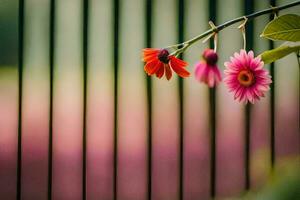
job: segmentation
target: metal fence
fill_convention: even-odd
[[[175,125],[178,131],[177,140],[178,148],[176,153],[177,186],[175,186],[175,192],[178,199],[195,199],[197,195],[201,199],[215,198],[218,194],[217,185],[218,168],[222,169],[222,165],[218,165],[218,148],[218,134],[223,131],[218,130],[218,121],[222,116],[218,115],[218,110],[220,106],[219,89],[207,89],[203,87],[200,91],[208,93],[205,104],[208,112],[206,116],[209,144],[208,156],[209,164],[209,178],[204,181],[209,191],[209,196],[201,193],[192,196],[185,187],[189,184],[190,179],[185,178],[186,167],[185,162],[186,151],[188,143],[186,139],[186,114],[185,110],[187,103],[186,90],[190,90],[189,85],[184,79],[178,78],[177,83],[173,83],[172,90],[176,87],[177,103],[175,107],[178,117]],[[124,60],[120,53],[121,45],[126,45],[130,46],[132,41],[124,41],[120,34],[126,25],[123,18],[121,6],[127,1],[117,0],[110,1],[110,7],[111,21],[106,23],[111,24],[110,56],[109,61],[113,67],[111,84],[113,105],[112,112],[113,120],[112,135],[112,174],[111,185],[106,186],[107,190],[112,190],[110,197],[103,197],[103,199],[137,199],[141,197],[123,196],[119,192],[120,151],[119,146],[125,136],[119,136],[119,128],[120,112],[125,112],[119,107],[122,100],[121,90],[126,86],[120,87],[122,79],[126,74],[121,72],[121,64]],[[158,0],[146,0],[142,1],[131,1],[127,8],[129,12],[136,12],[134,3],[143,5],[136,8],[142,8],[142,28],[144,33],[143,40],[143,46],[148,47],[154,46],[159,43],[154,41],[154,37],[158,38],[161,30],[155,29],[154,24],[161,20],[165,20],[163,16],[157,17],[158,12],[167,12],[166,8],[173,3],[170,9],[175,8],[174,20],[166,23],[166,29],[170,28],[177,31],[176,42],[180,43],[187,39],[188,14],[198,9],[189,11],[193,5],[203,5],[208,12],[205,21],[212,20],[217,24],[221,21],[218,14],[223,7],[225,2],[214,0],[207,1],[185,0],[168,1]],[[82,98],[82,121],[81,140],[82,144],[81,155],[82,160],[81,173],[81,197],[70,197],[70,199],[94,199],[88,193],[88,187],[96,187],[88,184],[87,175],[89,169],[88,162],[88,138],[89,134],[88,119],[88,111],[93,109],[88,98],[91,91],[89,84],[91,49],[91,20],[95,20],[90,13],[92,8],[90,0],[81,0],[81,34]],[[48,146],[47,171],[47,199],[61,199],[59,195],[53,196],[53,179],[54,151],[53,147],[55,142],[54,137],[59,137],[58,133],[53,135],[55,123],[55,91],[56,69],[57,65],[55,61],[58,55],[57,48],[57,8],[58,0],[49,0],[49,11],[49,38],[48,42],[49,88],[48,144],[43,144]],[[155,185],[159,179],[156,174],[156,182],[153,183],[154,163],[159,161],[154,158],[154,150],[155,141],[153,137],[155,120],[154,107],[158,101],[154,99],[154,94],[159,85],[151,78],[141,73],[145,82],[144,86],[146,106],[145,114],[145,156],[142,160],[145,164],[145,181],[141,183],[145,185],[144,194],[144,199],[173,199],[174,196],[155,196],[155,192],[159,191]],[[17,150],[16,199],[25,199],[22,195],[24,190],[23,173],[23,135],[24,85],[24,64],[26,19],[26,12],[30,12],[30,7],[26,7],[26,0],[19,0],[18,39],[18,124]],[[243,119],[244,129],[240,134],[243,139],[242,143],[243,167],[242,171],[243,186],[240,190],[239,195],[251,188],[251,151],[251,139],[253,115],[253,106],[248,105],[237,108],[244,114],[238,115]],[[267,133],[270,157],[269,157],[271,170],[275,167],[276,155],[275,147],[276,107],[275,97],[276,87],[274,82],[271,86],[270,96],[262,106],[270,106],[267,110],[269,132]],[[257,36],[253,20],[247,26],[247,49],[255,49],[254,41]],[[255,11],[255,5],[258,1],[246,0],[242,2],[232,2],[241,5],[241,15],[245,15]],[[271,64],[270,70],[273,80],[277,79],[274,64]],[[267,4],[276,5],[275,0],[270,0]],[[269,48],[274,47],[274,42],[269,42]],[[293,138],[299,137],[292,132]],[[293,116],[297,124],[297,117]],[[196,189],[198,184],[193,184]],[[106,37],[104,34],[98,37]],[[198,191],[202,190],[199,185]],[[138,67],[142,68],[143,63]],[[131,112],[126,116],[130,117]],[[188,53],[183,57],[188,57]],[[220,43],[222,46],[222,37]]]

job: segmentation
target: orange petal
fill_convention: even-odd
[[[145,62],[149,62],[155,59],[157,59],[157,55],[155,54],[153,55],[151,55],[143,56],[143,61]]]
[[[157,58],[157,55],[159,51],[160,50],[156,49],[146,48],[148,49],[143,49],[143,56],[142,54],[143,58],[143,61],[146,62],[150,61]]]
[[[147,73],[148,75],[152,75],[156,73],[160,68],[162,65],[162,64],[159,60],[156,60],[149,62],[145,65],[144,69]]]
[[[180,60],[178,59],[173,56],[171,57],[170,58],[170,62],[169,62],[171,67],[179,76],[184,78],[189,76],[191,74],[188,71],[184,69],[184,66],[177,64],[179,63],[175,61]]]
[[[152,72],[154,68],[155,68],[159,61],[157,60],[153,60],[151,61],[146,63],[145,67],[144,65],[144,70],[146,71],[149,76],[151,71]]]
[[[165,69],[164,68],[162,64],[160,64],[160,67],[156,73],[156,76],[159,78],[161,78],[164,74]]]
[[[177,58],[174,56],[170,56],[170,60],[171,58],[175,64],[176,63],[178,66],[185,67],[189,64],[188,63],[182,60]]]
[[[144,48],[143,51],[145,53],[150,53],[157,52],[161,49],[155,48]]]
[[[148,49],[143,49],[143,55],[145,56],[157,54],[159,51],[159,49],[158,49],[146,48]]]
[[[166,72],[166,76],[167,80],[170,80],[172,76],[172,72],[170,66],[167,64],[163,65],[165,66]]]

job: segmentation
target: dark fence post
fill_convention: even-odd
[[[87,159],[86,161],[87,154],[86,150],[87,142],[87,129],[86,131],[87,125],[87,92],[88,66],[88,30],[89,26],[88,21],[89,1],[90,0],[83,0],[83,31],[82,46],[83,66],[83,126],[82,145],[82,149],[83,147],[82,154],[82,160],[83,158],[82,167],[82,199],[84,200],[86,199],[87,191],[86,193],[87,189],[86,178],[87,180],[86,173],[86,165]]]
[[[147,75],[146,79],[147,99],[147,120],[148,125],[147,138],[147,148],[148,146],[147,155],[147,185],[148,190],[147,193],[147,199],[150,200],[152,199],[152,84],[151,77]],[[146,47],[151,47],[152,45],[152,0],[146,0],[145,3],[145,43]]]
[[[211,199],[214,199],[216,195],[216,87],[214,88],[209,88],[209,104],[210,134],[210,184],[210,195]],[[216,23],[217,17],[217,0],[210,0],[209,3],[209,19],[215,23]],[[210,41],[210,48],[214,48],[214,43],[212,39]]]
[[[112,61],[114,69],[114,128],[113,155],[113,190],[114,200],[117,200],[117,190],[118,182],[117,184],[118,160],[118,108],[118,83],[119,61],[119,13],[120,1],[118,0],[114,0],[113,3],[113,22],[112,20],[113,26],[113,59]]]
[[[273,80],[273,81],[270,86],[270,124],[271,122],[270,131],[270,156],[271,170],[273,171],[275,163],[275,62],[274,62],[270,64],[270,74]],[[271,40],[269,40],[269,48],[272,49],[274,48],[274,42]],[[271,6],[275,6],[276,2],[276,0],[270,0],[270,4]],[[274,14],[270,15],[270,19],[271,21],[274,17],[275,12]]]
[[[179,77],[178,78],[178,85],[179,105],[179,200],[183,200],[184,196],[184,82],[183,78]],[[178,43],[180,43],[184,42],[184,4],[184,0],[178,0]],[[183,54],[181,54],[179,58],[183,59]]]
[[[251,139],[250,135],[251,131],[251,107],[250,103],[248,103],[245,108],[245,150],[244,148],[245,154],[245,190],[249,190],[250,188],[251,181],[250,176],[250,156],[251,150],[250,148],[251,144]],[[253,21],[251,21],[246,24],[246,32],[247,50],[253,50],[254,45],[253,42],[253,27],[254,29]],[[245,0],[244,3],[244,12],[246,15],[254,12],[254,1],[252,0]]]
[[[24,53],[24,28],[25,6],[25,0],[19,0],[18,17],[18,70],[18,90],[19,88],[18,97],[18,128],[17,155],[17,180],[16,191],[17,189],[16,199],[19,200],[21,199],[21,189],[22,167],[22,110],[23,84],[23,75]]]
[[[49,129],[48,150],[48,200],[52,200],[52,173],[53,153],[53,94],[54,74],[54,59],[55,53],[54,55],[55,43],[55,0],[51,0],[50,3],[49,24],[49,66],[50,84],[49,99],[50,97],[49,106]]]

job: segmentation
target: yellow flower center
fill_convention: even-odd
[[[243,70],[239,72],[238,76],[238,80],[240,84],[246,87],[250,86],[255,82],[255,78],[253,74],[250,70]]]

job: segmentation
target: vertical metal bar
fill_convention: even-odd
[[[251,150],[250,147],[251,119],[251,105],[248,103],[245,108],[245,150],[244,148],[245,154],[245,186],[245,190],[249,190],[250,188],[250,154]],[[246,32],[247,50],[252,50],[254,46],[253,41],[253,33],[254,35],[253,28],[253,21],[251,21],[247,23],[246,28]],[[254,1],[252,0],[245,0],[244,3],[244,12],[246,15],[254,12]]]
[[[18,99],[18,128],[17,155],[17,172],[16,191],[17,189],[16,199],[19,200],[21,199],[21,189],[22,167],[22,110],[23,84],[23,75],[24,53],[24,29],[25,7],[25,0],[19,0],[18,17],[18,31],[19,29],[18,36],[18,86],[19,90]]]
[[[147,159],[148,157],[147,164],[147,189],[148,187],[147,195],[147,199],[150,200],[152,199],[152,84],[151,77],[147,76],[146,80],[147,98],[147,114],[148,114],[147,118],[148,122],[148,130],[147,145],[148,149],[147,154],[148,152]],[[145,43],[146,47],[151,47],[152,45],[152,0],[146,0],[145,7]]]
[[[49,64],[50,72],[49,70],[50,76],[50,92],[49,96],[50,100],[49,105],[49,130],[48,149],[48,200],[52,200],[52,173],[53,153],[53,94],[54,74],[54,63],[55,35],[55,0],[51,0],[50,2],[49,29]]]
[[[211,199],[214,199],[216,195],[216,88],[209,88],[209,98],[210,128],[210,179],[210,195]],[[217,0],[210,0],[209,3],[209,19],[215,23],[216,23],[217,17]],[[214,44],[213,40],[210,40],[210,48],[213,48]]]
[[[114,145],[113,154],[113,190],[114,200],[117,200],[118,184],[117,174],[118,172],[118,129],[117,131],[118,125],[118,85],[119,61],[119,13],[120,1],[118,0],[114,0],[113,3],[113,36],[113,57],[114,77],[114,136],[113,147]]]
[[[245,168],[245,182],[244,186],[245,190],[249,190],[250,188],[250,130],[251,112],[251,105],[247,104],[245,107],[245,139],[244,144],[245,150],[244,148],[245,158],[244,162]]]
[[[87,129],[86,131],[87,125],[87,88],[88,68],[88,20],[89,0],[83,0],[83,29],[82,47],[83,63],[83,125],[82,146],[82,175],[82,199],[85,200],[87,195],[86,190],[87,190],[86,183],[86,178],[87,180],[86,173],[86,160],[87,154],[86,150],[87,136]]]
[[[184,85],[183,78],[179,77],[178,80],[179,110],[179,200],[183,200],[184,196]],[[184,42],[184,0],[178,0],[178,43],[180,43]],[[183,55],[181,54],[180,58],[183,59]]]
[[[270,131],[270,154],[271,170],[273,171],[275,163],[275,80],[275,64],[274,62],[270,64],[270,74],[272,77],[273,81],[270,86],[270,124],[271,122]],[[269,40],[269,48],[272,49],[274,48],[274,42],[271,40]],[[276,4],[276,0],[270,0],[270,4],[271,6],[275,6]],[[270,17],[270,20],[274,19],[274,15],[273,13]]]
[[[210,195],[212,199],[214,199],[216,195],[216,89],[214,88],[210,88],[209,91],[209,97],[210,103],[209,101],[210,117],[210,125],[211,123],[210,129],[211,133],[210,134],[210,151],[211,155],[210,164]]]

